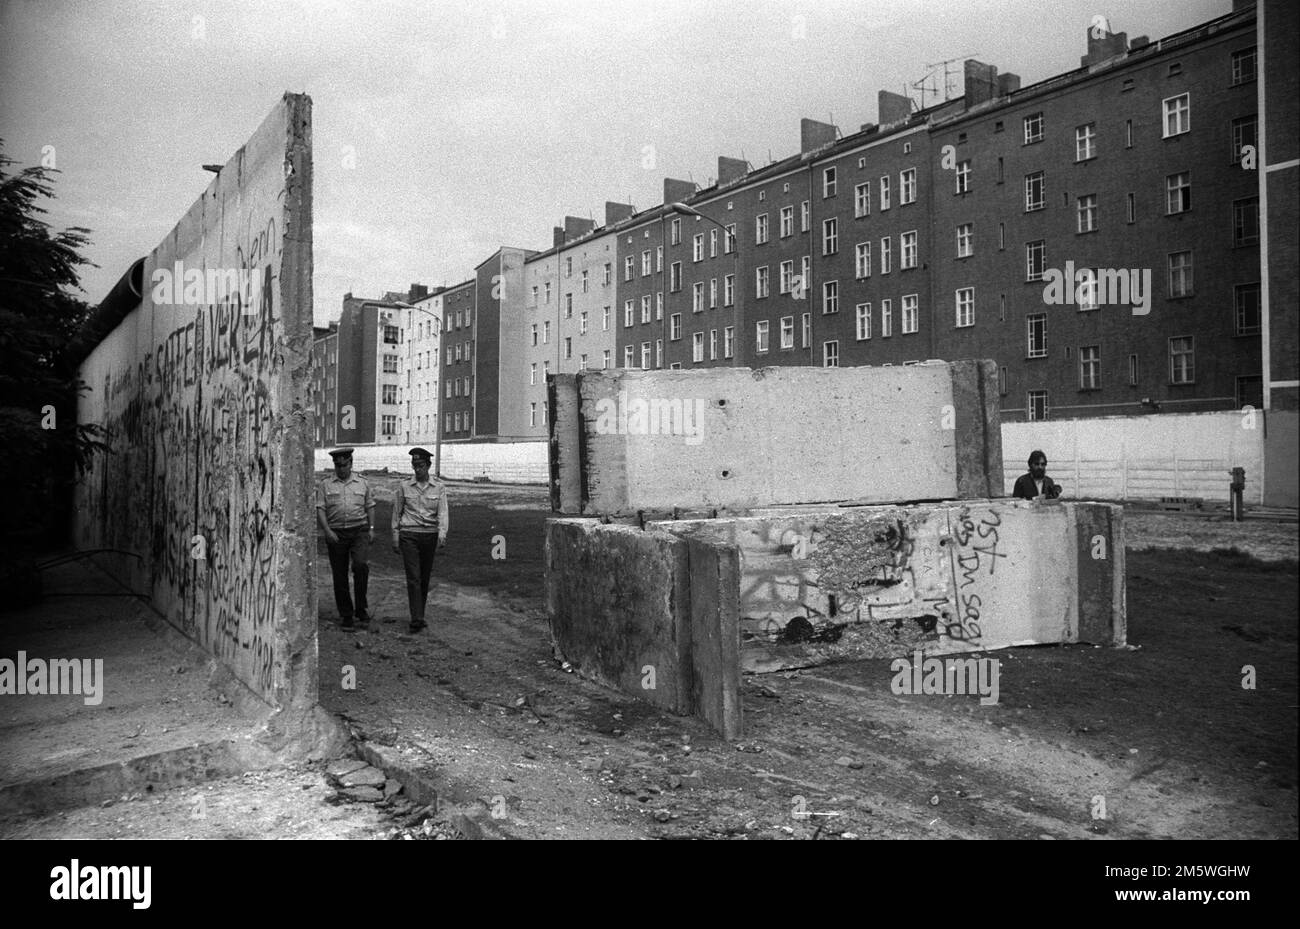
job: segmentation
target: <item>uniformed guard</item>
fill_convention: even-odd
[[[449,523],[449,510],[445,485],[429,478],[431,455],[426,449],[417,447],[410,450],[414,478],[399,484],[394,495],[392,522],[392,548],[402,556],[406,577],[410,617],[410,631],[414,633],[426,628],[425,611],[432,565],[436,550],[445,546]]]
[[[334,463],[335,474],[318,482],[316,497],[317,519],[326,539],[333,580],[335,601],[343,629],[353,629],[355,618],[362,628],[368,628],[371,618],[367,608],[368,563],[369,547],[374,538],[373,519],[375,503],[369,482],[352,472],[353,449],[344,447],[329,451]],[[350,562],[355,585],[355,606],[349,591],[348,568]]]

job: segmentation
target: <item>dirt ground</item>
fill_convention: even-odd
[[[380,533],[371,558],[372,631],[344,632],[337,624],[323,542],[318,551],[321,701],[363,737],[424,758],[423,768],[446,785],[447,804],[480,808],[506,834],[523,838],[1102,838],[1297,838],[1297,525],[1293,522],[1229,522],[1200,515],[1127,512],[1129,650],[1062,645],[990,652],[1001,661],[1000,702],[983,707],[976,696],[894,696],[888,660],[847,662],[744,679],[745,740],[729,745],[696,719],[675,717],[565,672],[553,658],[543,603],[543,522],[550,515],[544,489],[455,485],[449,545],[435,560],[429,631],[409,635],[401,564]],[[334,805],[320,765],[260,773],[17,824],[0,824],[8,837],[228,837],[401,838],[392,816],[367,804]],[[374,476],[381,498],[377,525],[387,526],[389,478]],[[441,813],[420,837],[456,837]],[[347,665],[356,670],[356,689],[342,688]],[[491,558],[497,536],[505,539],[506,559]],[[1246,665],[1254,668],[1255,689],[1241,687]],[[201,795],[207,819],[192,816]]]
[[[422,753],[429,767],[458,786],[455,801],[479,801],[510,834],[522,837],[629,837],[1296,838],[1296,524],[1258,521],[1235,524],[1202,516],[1128,513],[1129,649],[1059,646],[1002,650],[1001,700],[982,707],[977,697],[894,696],[888,660],[852,662],[744,679],[746,739],[726,744],[696,720],[674,717],[563,672],[552,657],[542,598],[542,524],[548,514],[544,490],[456,486],[448,548],[435,561],[430,631],[408,635],[400,562],[385,544],[372,550],[372,608],[381,620],[374,631],[345,634],[334,622],[327,564],[321,547],[321,700],[369,737]],[[357,689],[347,692],[329,678],[346,664],[357,668]],[[506,539],[506,559],[490,558],[495,536]],[[1255,689],[1242,689],[1244,665],[1255,668]],[[388,522],[387,504],[379,505],[378,525]],[[1165,549],[1170,542],[1206,550]]]

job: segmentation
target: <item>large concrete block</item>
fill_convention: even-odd
[[[745,517],[647,522],[644,528],[561,518],[548,522],[547,586],[552,626],[563,653],[584,674],[675,711],[700,715],[729,739],[743,729],[739,673],[813,665],[830,659],[964,653],[1022,645],[1084,642],[1122,646],[1126,633],[1122,508],[1111,504],[1080,502],[1035,503],[986,499],[906,506],[765,508]],[[677,672],[657,679],[674,681],[676,700],[645,692],[637,675],[648,661]]]
[[[255,693],[274,707],[304,710],[316,703],[316,606],[313,567],[316,548],[308,406],[308,382],[312,334],[312,179],[310,98],[289,94],[233,156],[167,237],[145,260],[143,300],[84,360],[78,373],[91,389],[79,399],[78,421],[107,427],[113,454],[98,457],[77,490],[76,542],[82,548],[114,548],[133,555],[106,557],[106,567],[149,601],[170,623],[204,647]]]
[[[994,363],[986,361],[895,367],[712,369],[693,371],[646,371],[626,369],[577,374],[580,427],[579,442],[561,441],[551,447],[560,460],[554,470],[563,475],[575,450],[580,459],[581,501],[561,493],[561,511],[619,515],[676,508],[734,510],[761,505],[850,501],[860,503],[947,499],[1000,494],[1002,460]],[[564,413],[558,400],[552,416]]]

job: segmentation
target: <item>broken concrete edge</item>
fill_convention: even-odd
[[[0,786],[0,806],[10,814],[41,815],[55,811],[93,805],[134,793],[152,794],[158,791],[191,786],[215,779],[276,767],[280,762],[271,751],[251,738],[221,740],[172,749],[122,761],[78,769],[61,775]]]
[[[357,739],[354,745],[357,755],[369,764],[402,783],[404,793],[408,799],[422,807],[433,806],[435,815],[440,815],[449,822],[468,840],[518,839],[504,825],[488,816],[487,811],[468,807],[466,803],[451,805],[439,801],[452,797],[459,799],[459,792],[449,782],[420,770],[392,748]]]

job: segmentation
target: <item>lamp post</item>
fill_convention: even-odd
[[[739,272],[739,235],[737,231],[733,245],[733,275],[735,279],[735,301],[733,309],[733,320],[736,332],[736,338],[732,361],[732,366],[739,366],[743,341],[741,321],[741,297],[743,290],[743,284]],[[668,211],[705,220],[713,224],[722,230],[724,251],[727,244],[728,230],[726,225],[681,202],[675,202],[667,206]],[[725,278],[723,298],[725,302]],[[724,352],[725,350],[725,327],[724,329]]]
[[[436,412],[434,417],[435,435],[435,459],[433,473],[435,477],[441,479],[440,471],[442,424],[442,418],[441,400],[443,392],[441,388],[441,377],[435,389]],[[440,337],[437,351],[435,355],[438,362],[438,369],[441,370],[441,364],[443,324],[441,316],[429,310],[401,301],[394,301],[394,305],[403,308],[415,310],[431,317],[436,321]]]

